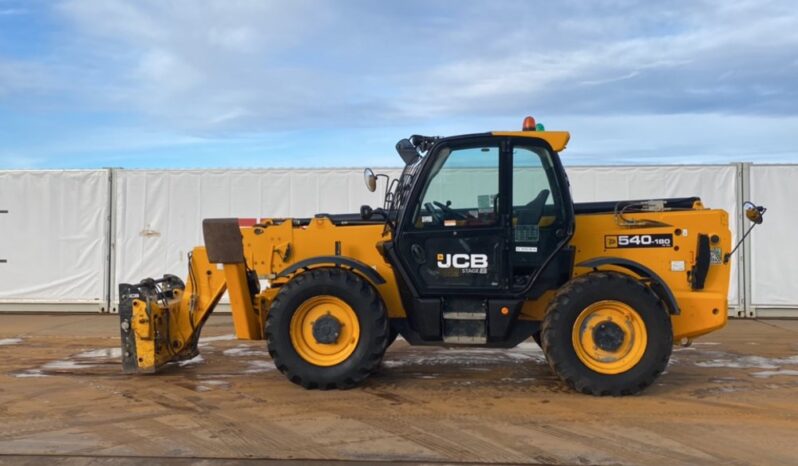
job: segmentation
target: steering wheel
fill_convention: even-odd
[[[434,204],[427,202],[423,204],[425,209],[433,216],[434,223],[439,224],[443,224],[443,216],[439,210],[435,208]]]
[[[460,212],[456,211],[448,206],[442,203],[437,201],[433,201],[433,204],[438,207],[441,211],[454,217],[458,219],[464,220],[469,218],[468,216]]]

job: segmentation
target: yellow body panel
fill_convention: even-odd
[[[233,311],[233,321],[236,334],[238,339],[256,340],[263,339],[263,323],[250,298],[245,269],[241,264],[224,264],[224,271],[230,299],[231,308]]]
[[[376,286],[388,310],[389,317],[394,318],[404,317],[405,313],[401,303],[398,288],[393,270],[376,248],[378,242],[389,239],[391,235],[384,235],[385,228],[383,224],[348,226],[336,226],[327,218],[312,219],[307,226],[294,227],[290,219],[275,225],[248,227],[242,228],[245,255],[251,267],[264,279],[270,279],[294,263],[314,257],[335,255],[336,242],[340,242],[340,256],[356,259],[371,267],[385,279],[387,283]],[[286,282],[285,278],[274,280],[274,285],[278,286]]]
[[[728,214],[722,210],[697,209],[692,210],[627,214],[627,218],[659,221],[671,225],[657,228],[633,228],[618,226],[614,214],[596,214],[578,215],[576,219],[576,232],[571,244],[576,248],[575,264],[594,258],[611,256],[633,260],[649,268],[663,279],[675,296],[681,313],[672,317],[675,340],[694,337],[713,331],[725,325],[727,318],[727,300],[731,263],[711,264],[703,290],[692,290],[687,274],[696,260],[698,234],[717,235],[719,242],[710,246],[721,249],[721,256],[731,250],[731,233],[729,229]],[[668,248],[607,248],[606,237],[619,235],[673,233],[674,245]],[[589,273],[592,269],[576,267],[573,275]],[[680,270],[679,262],[684,263],[684,270]],[[614,269],[629,274],[627,269]],[[676,230],[680,230],[681,235],[676,235]]]
[[[570,138],[570,133],[563,131],[495,131],[491,133],[495,136],[518,137],[538,138],[546,141],[554,151],[559,152],[564,150]]]

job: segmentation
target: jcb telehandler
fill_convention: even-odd
[[[568,179],[558,156],[570,138],[568,132],[546,131],[528,116],[521,131],[505,131],[440,138],[416,136],[399,141],[396,147],[406,166],[398,179],[387,182],[383,208],[362,207],[360,214],[318,215],[312,218],[262,219],[254,225],[240,226],[237,219],[204,219],[204,247],[195,247],[190,255],[187,283],[173,275],[120,286],[120,313],[124,371],[151,373],[168,363],[197,356],[200,330],[224,293],[228,290],[236,335],[241,339],[265,339],[274,364],[289,380],[306,388],[349,388],[372,374],[398,333],[413,345],[512,347],[531,337],[540,344],[552,369],[564,382],[580,392],[598,395],[631,395],[650,385],[667,365],[674,342],[688,340],[723,327],[727,319],[727,294],[730,276],[731,237],[727,212],[705,208],[698,197],[655,200],[572,203]],[[366,169],[367,189],[375,191],[380,176]],[[759,223],[764,209],[751,206],[747,214]]]

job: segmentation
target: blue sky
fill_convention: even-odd
[[[532,114],[548,128],[572,131],[572,142],[563,155],[566,164],[798,162],[798,10],[794,1],[745,0],[725,1],[403,1],[399,2],[346,0],[234,1],[0,0],[0,168],[83,168],[395,166],[401,163],[393,148],[395,141],[410,134],[444,135],[519,128],[524,115]]]

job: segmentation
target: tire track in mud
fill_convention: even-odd
[[[363,388],[362,392],[376,397],[380,405],[372,407],[366,412],[353,413],[347,403],[340,400],[323,404],[322,410],[334,412],[341,416],[348,416],[381,431],[389,432],[431,452],[441,461],[495,461],[513,463],[551,463],[560,462],[550,452],[524,440],[540,433],[518,427],[534,423],[534,415],[517,413],[497,420],[495,416],[485,416],[496,398],[510,398],[489,396],[490,390],[482,387],[472,394],[479,402],[473,405],[473,410],[468,411],[469,400],[460,394],[448,399],[448,403],[441,405],[440,396],[449,392],[436,389],[446,382],[438,380],[436,386],[430,387],[426,385],[409,390],[404,389],[385,397],[382,384]],[[514,430],[520,431],[519,435],[508,437],[504,432]],[[501,425],[506,429],[495,429],[482,424]],[[594,449],[590,448],[583,451],[585,455]],[[410,457],[415,460],[424,460],[420,457]],[[579,460],[579,456],[574,456],[574,460]],[[539,400],[538,404],[548,400]]]
[[[526,463],[529,456],[499,443],[474,435],[465,427],[471,422],[479,422],[478,418],[468,420],[458,419],[458,423],[453,426],[449,420],[438,420],[434,421],[415,419],[410,420],[393,416],[384,416],[366,417],[358,416],[356,420],[371,427],[400,438],[429,452],[431,456],[423,457],[411,457],[412,460],[421,461],[433,458],[442,461],[493,461],[513,463]],[[401,457],[407,458],[406,454]]]
[[[296,455],[319,458],[329,457],[333,452],[315,445],[304,436],[293,432],[267,418],[257,416],[254,422],[241,420],[253,419],[252,411],[244,408],[222,414],[221,410],[228,410],[227,402],[207,401],[195,396],[173,393],[175,387],[171,383],[161,387],[151,387],[132,389],[119,393],[119,398],[143,404],[136,409],[147,411],[141,414],[127,415],[123,406],[117,411],[106,411],[107,418],[86,420],[77,415],[79,411],[91,409],[91,403],[76,405],[54,415],[49,408],[39,412],[33,411],[32,415],[36,422],[15,423],[13,430],[4,432],[0,427],[0,439],[8,441],[33,438],[77,430],[86,434],[102,436],[102,442],[85,450],[89,452],[111,448],[122,449],[128,444],[136,447],[129,451],[151,451],[157,454],[172,453],[177,449],[183,454],[221,455],[235,458],[243,451],[287,452]],[[107,389],[115,391],[117,380],[110,380],[111,384]]]

